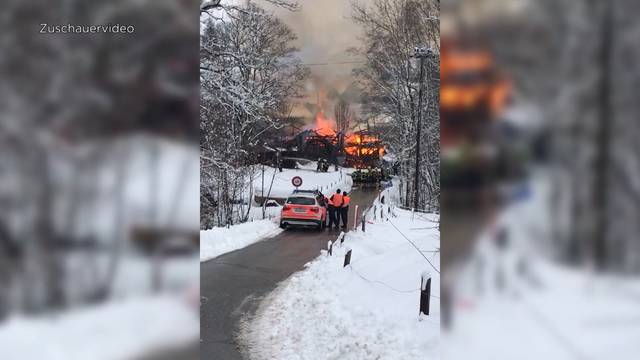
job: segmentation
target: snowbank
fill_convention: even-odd
[[[336,244],[331,258],[325,251],[304,270],[295,274],[283,283],[262,302],[255,319],[249,319],[241,337],[246,344],[252,359],[339,359],[439,359],[440,310],[439,301],[440,274],[428,264],[423,255],[439,270],[440,264],[438,251],[440,244],[436,215],[417,214],[413,219],[410,212],[395,209],[397,216],[387,221],[371,220],[364,232],[348,232],[342,248]],[[426,270],[432,275],[431,316],[419,318],[419,303],[421,274]],[[348,248],[352,249],[351,266],[343,267],[344,256]],[[412,240],[423,253],[416,250],[395,227]]]
[[[552,245],[549,233],[550,214],[548,205],[550,185],[546,174],[537,174],[531,183],[533,197],[524,202],[512,204],[499,215],[496,227],[507,229],[509,236],[507,245],[496,247],[495,232],[490,229],[477,240],[478,244],[470,261],[455,271],[460,274],[453,283],[454,297],[452,330],[443,337],[445,358],[459,360],[472,358],[480,360],[499,359],[603,359],[630,360],[638,358],[638,338],[640,311],[638,304],[640,297],[640,282],[636,279],[613,275],[598,274],[583,268],[563,266],[553,261],[550,250]]]
[[[197,313],[185,303],[173,297],[162,297],[158,298],[140,298],[117,302],[112,302],[96,307],[79,310],[54,317],[40,318],[14,318],[0,326],[0,359],[95,360],[133,359],[159,350],[186,346],[197,341],[199,334],[199,318]]]
[[[113,238],[118,215],[122,218],[122,229],[116,230],[128,232],[132,226],[149,225],[153,227],[196,231],[199,227],[199,196],[200,186],[199,163],[199,150],[195,145],[171,141],[149,136],[130,136],[118,140],[105,146],[104,151],[105,158],[94,179],[90,176],[83,176],[81,180],[96,187],[95,198],[90,201],[80,202],[79,218],[76,231],[78,237],[95,236],[104,243],[111,243]],[[73,198],[72,192],[79,190],[66,185],[74,183],[68,174],[59,180],[65,186],[58,194],[58,214],[67,214],[67,199]],[[118,191],[122,191],[122,204],[117,203]],[[66,217],[57,220],[63,224]],[[154,157],[157,167],[152,166]]]
[[[200,261],[205,261],[216,257],[228,252],[239,249],[266,238],[274,235],[282,231],[276,222],[269,220],[261,220],[250,222],[234,225],[229,228],[221,227],[200,231]]]
[[[332,165],[328,172],[316,172],[316,162],[310,162],[309,164],[300,166],[300,169],[285,169],[281,172],[274,168],[270,167],[265,167],[264,183],[264,192],[262,186],[262,175],[260,170],[253,180],[255,196],[260,197],[269,195],[270,198],[285,198],[292,193],[295,188],[291,183],[291,179],[296,176],[300,176],[303,180],[303,184],[299,189],[314,190],[318,189],[325,194],[329,194],[339,188],[346,191],[350,191],[352,186],[352,178],[348,175],[353,169],[340,168],[335,172]],[[270,184],[273,177],[273,185]],[[271,185],[271,193],[268,192]]]
[[[74,251],[67,254],[65,261],[65,272],[68,283],[67,300],[72,304],[78,304],[85,300],[89,292],[95,290],[97,275],[106,273],[110,262],[110,257],[103,253],[93,254],[81,251]],[[153,274],[156,265],[147,257],[134,254],[122,254],[119,259],[119,266],[112,286],[111,293],[114,298],[122,298],[128,296],[142,296],[153,292]],[[190,254],[186,256],[168,256],[162,259],[161,272],[162,290],[176,293],[180,293],[198,283],[199,285],[200,267],[196,254]]]

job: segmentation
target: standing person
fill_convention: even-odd
[[[282,167],[282,165],[281,152],[279,151],[276,152],[275,163],[277,164],[275,164],[279,171],[279,172],[283,172]]]
[[[340,220],[341,216],[340,212],[343,204],[343,196],[340,189],[337,189],[336,193],[332,195],[330,199],[333,204],[334,207],[335,225],[336,228],[339,228],[340,224]]]
[[[326,226],[329,230],[334,224],[338,224],[336,222],[336,210],[331,199],[325,197],[325,203],[327,207],[327,224]]]
[[[342,228],[345,229],[347,228],[348,218],[348,213],[350,201],[350,197],[348,196],[346,191],[342,192],[343,198],[343,203],[340,209],[340,215],[343,223]]]

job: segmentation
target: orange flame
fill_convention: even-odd
[[[316,116],[315,122],[315,126],[314,130],[320,135],[325,136],[336,136],[336,124],[335,120],[325,117],[324,111],[320,111]]]
[[[450,110],[469,111],[487,106],[492,117],[498,115],[505,107],[511,91],[511,84],[497,69],[492,55],[488,49],[448,46],[445,42],[441,56],[441,73],[440,108],[444,111]]]
[[[355,133],[347,133],[344,137],[344,151],[351,156],[369,156],[377,154],[380,156],[384,156],[384,146],[382,145],[378,136],[366,133],[357,132]],[[321,111],[316,114],[315,123],[313,129],[319,136],[328,136],[333,137],[333,142],[337,143],[338,139],[337,137],[336,124],[335,120],[325,116],[324,111]]]

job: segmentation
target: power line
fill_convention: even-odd
[[[365,63],[365,61],[338,61],[340,62],[336,62],[316,63],[302,63],[302,65],[309,66],[320,66],[335,65],[352,64]]]
[[[362,275],[356,270],[351,266],[350,265],[350,269],[354,272],[361,278],[366,281],[372,283],[377,283],[382,285],[392,290],[393,291],[400,293],[412,293],[420,290],[420,288],[418,288],[410,290],[399,290],[383,282],[376,280],[372,280],[368,279]]]
[[[415,244],[403,233],[395,226],[391,220],[388,220],[389,223],[406,239],[417,251],[429,264],[439,275],[441,273],[440,272],[431,262]]]
[[[361,274],[351,265],[350,268],[357,275],[364,280],[370,283],[375,283],[380,284],[388,288],[393,291],[400,293],[412,293],[418,291],[422,290],[421,289],[420,287],[415,289],[409,290],[399,290],[383,282],[376,280],[371,280],[365,277]],[[432,294],[429,295],[432,297],[438,299],[440,299],[440,297]]]

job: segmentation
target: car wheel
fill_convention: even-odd
[[[285,223],[281,222],[280,223],[280,228],[285,229],[286,229],[286,227]]]

